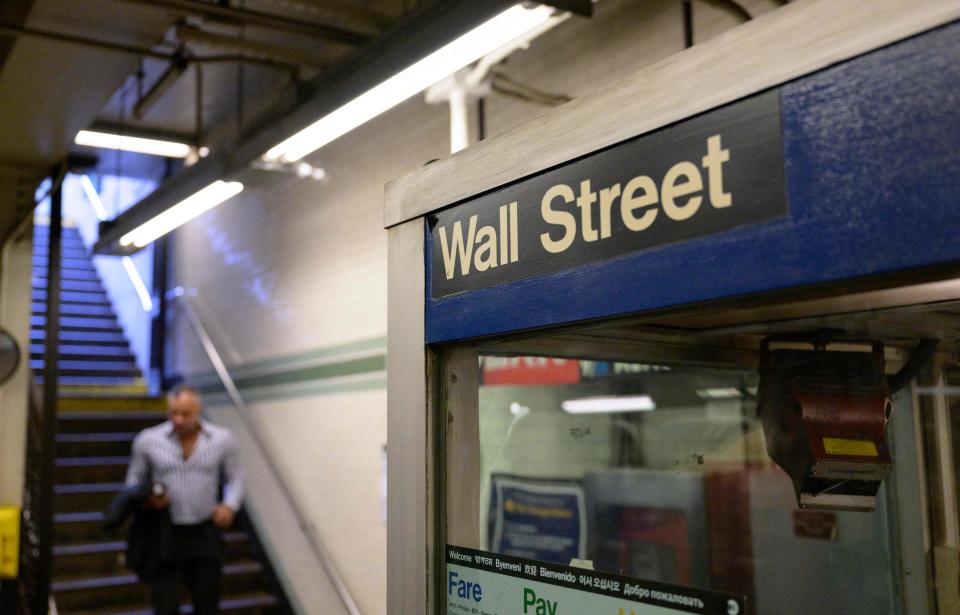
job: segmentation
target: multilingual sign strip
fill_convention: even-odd
[[[446,549],[447,575],[445,580],[448,614],[503,615],[567,615],[591,613],[608,613],[612,615],[739,615],[746,612],[745,597],[735,595],[630,578],[602,572],[547,563],[449,545]]]
[[[779,90],[772,90],[619,144],[429,216],[431,295],[434,299],[560,271],[784,216],[788,211],[784,173]]]

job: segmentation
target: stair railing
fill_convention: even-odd
[[[309,521],[276,463],[272,448],[263,438],[256,418],[245,403],[217,348],[183,288],[179,287],[167,292],[167,299],[178,304],[206,354],[238,415],[243,422],[281,491],[288,502],[317,559],[328,576],[347,612],[351,615],[362,615],[353,597],[319,537],[313,524]]]
[[[50,427],[45,420],[45,406],[40,387],[35,385],[31,376],[29,388],[26,459],[24,474],[23,505],[21,522],[19,574],[17,580],[17,593],[18,613],[47,614],[50,592],[50,570],[43,570],[50,565],[48,552],[53,549],[50,541],[44,542],[44,537],[52,534],[49,528],[53,518],[44,518],[44,500],[52,498],[53,476],[45,476],[43,458],[47,454],[43,446],[43,434]]]
[[[47,257],[45,336],[43,356],[42,387],[34,385],[34,373],[30,374],[26,453],[21,524],[20,571],[18,582],[18,600],[21,610],[32,615],[47,615],[50,609],[53,559],[54,521],[54,492],[57,419],[60,318],[62,208],[62,173],[60,179],[55,180],[49,193],[50,204]]]

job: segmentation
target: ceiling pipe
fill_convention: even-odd
[[[388,13],[371,8],[336,0],[287,0],[284,5],[301,12],[312,14],[319,14],[340,22],[351,21],[374,30],[381,30],[390,26],[397,19]]]
[[[175,62],[178,54],[128,44],[89,38],[70,34],[39,29],[5,24],[0,24],[0,35],[9,36],[24,36],[38,38],[82,46],[171,62]],[[232,55],[189,56],[188,63],[211,63],[240,62],[260,65],[286,71],[294,70],[296,66],[286,63],[273,60],[233,54]]]
[[[164,96],[186,70],[188,65],[187,58],[179,51],[172,56],[171,61],[165,72],[155,81],[148,91],[141,96],[134,105],[133,114],[137,120],[141,120],[146,113]]]
[[[753,19],[752,15],[738,2],[735,0],[701,0],[705,3],[723,10],[745,22]]]
[[[118,52],[164,60],[171,60],[171,54],[143,47],[121,43],[100,40],[63,33],[22,26],[18,26],[7,24],[0,24],[0,35],[19,36],[25,36],[50,40],[105,50]]]
[[[155,8],[172,9],[213,19],[283,31],[353,46],[361,46],[370,41],[370,35],[353,31],[343,28],[322,24],[307,22],[273,14],[231,7],[194,0],[124,0],[128,2],[143,4]]]
[[[101,224],[100,237],[93,250],[100,254],[122,254],[134,251],[129,247],[120,245],[119,240],[127,233],[215,181],[240,176],[249,169],[251,163],[277,144],[391,77],[466,32],[515,5],[516,0],[437,0],[436,4],[425,5],[415,10],[345,63],[301,86],[301,94],[296,101],[282,101],[250,131],[227,147],[218,150],[160,185],[157,189],[114,220]]]
[[[193,145],[197,145],[194,139],[194,135],[181,132],[134,126],[110,121],[96,120],[89,128],[89,130],[108,133],[129,135],[129,136],[178,142],[187,143]]]
[[[315,53],[300,49],[210,32],[193,26],[181,24],[176,27],[177,38],[184,43],[200,44],[222,49],[237,53],[246,57],[259,57],[297,65],[304,65],[321,68],[328,63]]]

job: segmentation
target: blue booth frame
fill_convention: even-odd
[[[432,244],[425,221],[425,343],[442,343],[775,292],[886,278],[900,274],[929,279],[957,277],[960,267],[960,217],[952,208],[960,206],[960,22],[953,22],[773,88],[780,93],[783,149],[789,211],[787,217],[739,228],[680,243],[653,248],[560,272],[433,300],[431,285]]]

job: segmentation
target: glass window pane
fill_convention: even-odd
[[[529,356],[480,356],[475,382],[479,448],[448,450],[448,481],[459,480],[457,466],[472,454],[480,457],[476,515],[448,515],[448,536],[478,536],[476,547],[497,553],[563,564],[584,559],[597,570],[651,580],[747,595],[752,612],[774,615],[821,613],[869,614],[898,612],[887,486],[881,487],[874,512],[800,510],[790,477],[769,458],[757,411],[757,371],[667,363],[613,362],[594,357],[579,360]],[[448,510],[471,498],[452,503],[448,494]],[[458,527],[466,518],[473,528]]]

